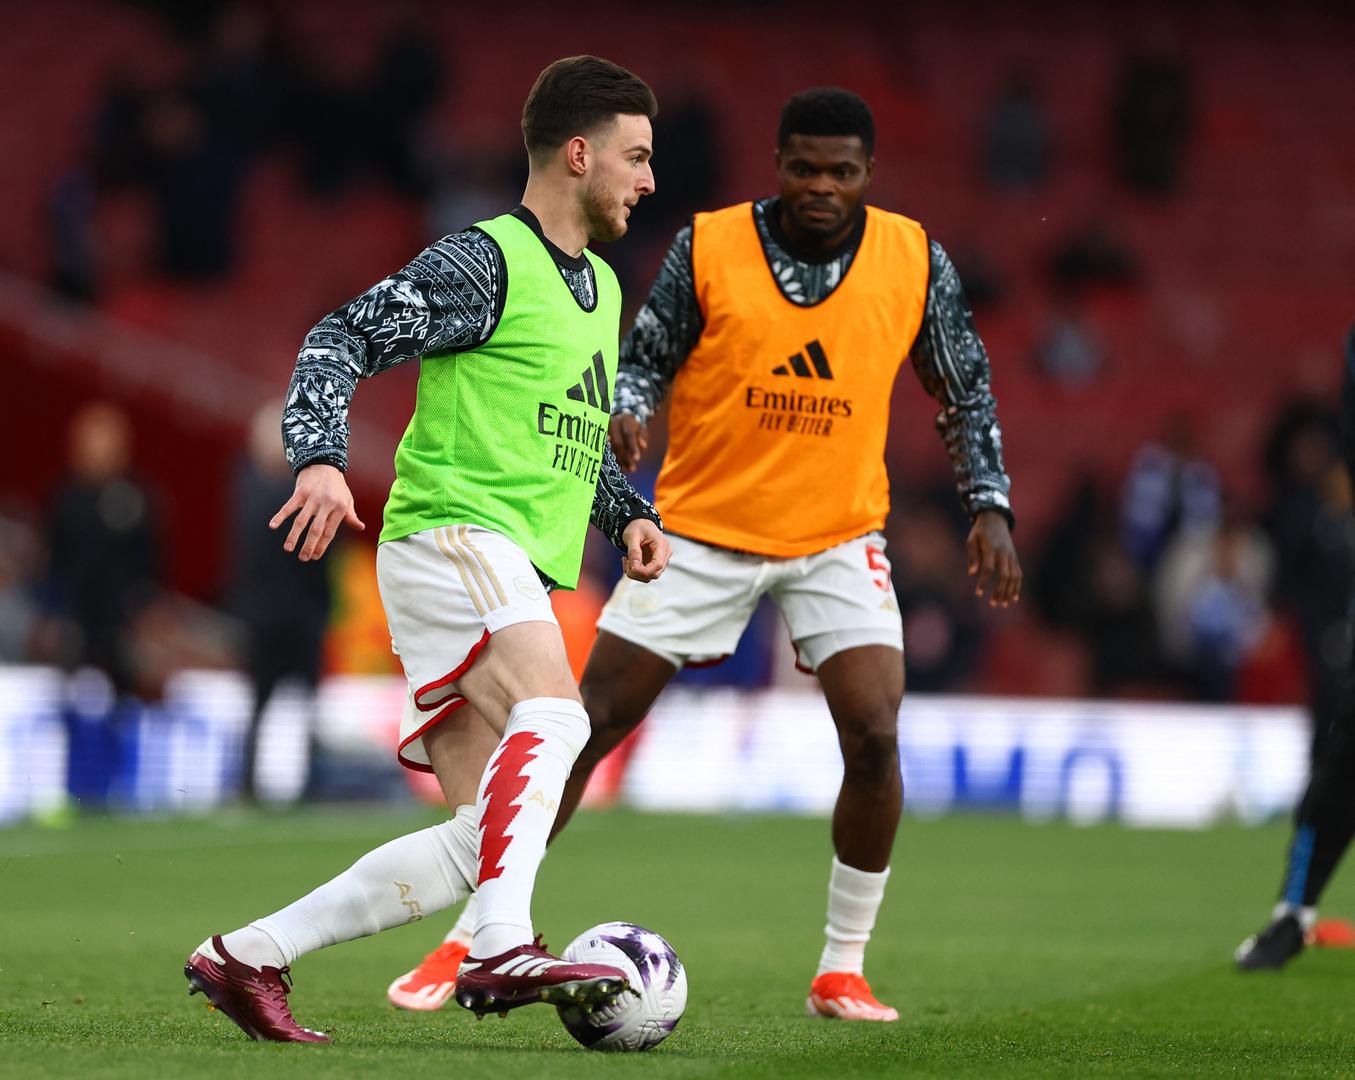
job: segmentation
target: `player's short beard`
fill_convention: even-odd
[[[583,190],[581,205],[585,219],[586,231],[591,241],[608,242],[620,239],[627,232],[628,224],[621,213],[622,202],[610,193],[600,178],[594,177]]]

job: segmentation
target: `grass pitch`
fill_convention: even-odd
[[[435,945],[448,923],[440,916],[300,960],[291,1002],[300,1021],[334,1034],[333,1047],[257,1045],[187,992],[180,965],[200,939],[282,906],[384,840],[436,820],[423,813],[326,808],[283,815],[224,814],[210,820],[84,821],[66,830],[0,830],[0,1074],[29,1077],[251,1077],[281,1075],[489,1078],[626,1077],[1147,1077],[1164,1076],[1355,1077],[1355,952],[1309,951],[1280,975],[1239,975],[1230,968],[1231,950],[1265,916],[1280,872],[1285,828],[1178,833],[1028,824],[974,816],[903,824],[888,896],[868,959],[875,992],[903,1013],[893,1025],[844,1024],[803,1017],[803,997],[820,948],[829,853],[827,823],[803,819],[670,817],[615,812],[580,815],[544,864],[537,892],[537,925],[557,948],[588,925],[615,918],[646,924],[669,937],[688,966],[691,996],[685,1019],[667,1043],[648,1055],[603,1055],[576,1047],[546,1006],[478,1022],[454,1005],[434,1015],[397,1012],[383,998],[387,983]],[[1334,883],[1324,911],[1355,914],[1355,873],[1347,866]]]

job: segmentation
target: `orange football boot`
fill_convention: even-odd
[[[861,1021],[893,1022],[899,1019],[898,1011],[883,1004],[874,997],[864,976],[857,973],[827,972],[816,977],[812,982],[805,1010],[811,1016]]]
[[[459,967],[469,950],[469,946],[460,942],[445,942],[424,958],[417,967],[396,979],[387,990],[388,1001],[400,1008],[419,1011],[434,1011],[442,1008],[452,996]]]
[[[1355,925],[1348,921],[1336,918],[1322,919],[1316,924],[1307,936],[1307,944],[1313,947],[1324,948],[1341,948],[1350,949],[1355,948]]]

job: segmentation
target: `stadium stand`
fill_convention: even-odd
[[[790,5],[771,35],[763,8],[653,10],[642,28],[618,4],[598,4],[586,28],[563,33],[500,8],[478,14],[475,39],[512,31],[514,50],[478,51],[451,8],[434,13],[432,26],[452,73],[425,135],[451,157],[512,150],[493,141],[514,128],[521,93],[545,59],[574,50],[614,56],[664,86],[698,78],[722,125],[723,199],[753,197],[769,189],[774,115],[785,94],[808,83],[848,84],[872,101],[880,133],[875,201],[918,217],[947,247],[976,246],[1004,285],[1003,299],[977,313],[992,356],[1023,545],[1033,543],[1056,510],[1076,466],[1118,479],[1137,447],[1183,416],[1229,489],[1250,500],[1262,493],[1256,453],[1275,408],[1295,393],[1331,393],[1338,374],[1332,351],[1351,315],[1349,273],[1355,262],[1355,145],[1349,138],[1348,26],[1334,7],[1249,5],[1043,6],[1018,12],[998,3],[962,3],[840,23],[825,50],[820,13]],[[292,155],[273,151],[253,167],[243,194],[236,271],[218,284],[171,282],[149,270],[152,226],[146,196],[130,187],[99,195],[93,217],[102,286],[95,316],[46,298],[30,283],[50,278],[49,206],[55,180],[80,159],[109,70],[119,65],[158,85],[191,76],[195,52],[143,6],[56,1],[27,7],[0,42],[0,153],[6,163],[0,231],[0,347],[26,414],[0,441],[9,461],[26,461],[11,490],[36,502],[49,490],[60,454],[61,421],[74,399],[100,395],[124,401],[138,421],[141,466],[172,499],[171,535],[220,536],[226,461],[261,398],[282,393],[301,335],[321,315],[415,252],[427,238],[421,206],[362,181],[323,201],[303,194]],[[1179,191],[1155,200],[1124,191],[1114,180],[1108,118],[1115,78],[1127,46],[1168,35],[1192,78],[1195,119]],[[1092,214],[1110,221],[1142,266],[1134,285],[1089,293],[1084,312],[1105,353],[1101,371],[1076,388],[1056,385],[1032,361],[1034,345],[1055,304],[1042,270],[1052,247]],[[1032,70],[1054,134],[1053,166],[1044,185],[1019,198],[994,192],[982,178],[977,152],[982,116],[1015,63]],[[276,9],[282,36],[356,74],[369,68],[386,23],[377,5],[301,2]],[[412,398],[412,371],[364,386],[355,425],[356,479],[370,521],[391,473],[386,463]],[[1070,682],[1062,641],[1015,615],[1000,627],[985,685],[1003,691]],[[901,482],[919,486],[946,468],[917,386],[901,379],[892,456]],[[173,578],[184,591],[206,597],[222,573],[219,542],[177,546]],[[632,302],[663,249],[661,236],[632,256]],[[661,185],[665,161],[661,142],[655,162]]]

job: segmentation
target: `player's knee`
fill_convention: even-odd
[[[843,740],[842,746],[845,776],[851,784],[866,787],[884,787],[896,782],[900,774],[897,732],[893,726],[866,728]]]

